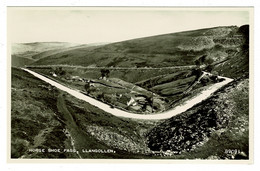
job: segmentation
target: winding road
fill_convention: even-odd
[[[146,115],[142,114],[138,114],[132,113],[115,108],[111,108],[111,106],[106,104],[91,97],[87,96],[83,94],[78,91],[72,89],[58,83],[48,78],[30,70],[25,68],[22,68],[23,70],[48,83],[63,91],[64,91],[77,98],[87,102],[115,116],[120,117],[136,119],[149,120],[158,120],[167,119],[182,113],[186,111],[195,105],[208,98],[209,97],[220,88],[229,83],[234,80],[233,79],[225,77],[217,76],[222,79],[223,77],[224,81],[212,85],[207,89],[202,91],[197,95],[186,101],[183,104],[176,107],[170,110],[160,113],[155,113]]]

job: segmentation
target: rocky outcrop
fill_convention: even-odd
[[[124,136],[118,133],[112,131],[112,130],[95,125],[91,125],[87,127],[86,131],[100,141],[104,142],[106,144],[111,147],[122,150],[127,151],[134,153],[147,153],[150,151],[149,148],[146,147],[145,144],[141,139],[137,140],[135,136],[130,137]]]
[[[248,80],[244,80],[244,81],[232,83],[224,88],[220,90],[213,96],[209,99],[197,105],[183,114],[174,117],[153,128],[147,135],[147,140],[148,146],[151,150],[156,151],[171,152],[179,154],[186,151],[191,151],[201,146],[210,139],[213,134],[216,135],[221,136],[224,132],[233,130],[231,135],[238,136],[243,136],[248,130],[248,114],[246,109],[248,105],[245,100],[249,97],[245,96],[239,100],[240,95],[246,95],[248,92]],[[238,106],[243,106],[239,103],[244,103],[244,111],[238,109]],[[242,111],[242,114],[238,115],[236,111]]]

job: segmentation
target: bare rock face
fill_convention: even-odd
[[[198,36],[200,37],[191,38],[187,38],[185,42],[184,40],[178,47],[179,49],[187,51],[193,50],[194,51],[200,51],[204,49],[209,49],[213,47],[214,47],[215,43],[214,43],[213,39],[205,36]]]

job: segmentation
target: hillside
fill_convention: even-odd
[[[12,68],[12,88],[11,139],[11,157],[14,158],[99,158],[138,158],[147,157],[143,154],[149,151],[145,143],[142,131],[146,130],[156,124],[156,122],[138,122],[134,120],[116,117],[98,108],[73,97],[40,80],[28,73],[18,68]],[[116,153],[85,153],[81,151],[89,149],[98,149],[116,151]],[[36,149],[40,150],[45,149],[45,152],[40,152],[30,151],[29,149]],[[55,151],[51,152],[47,152],[48,149],[60,149],[60,152]],[[77,150],[78,153],[73,152],[69,150]]]
[[[159,125],[154,127],[147,135],[148,147],[154,151],[165,151],[169,150],[178,154],[185,155],[189,154],[189,156],[198,158],[219,159],[244,159],[248,158],[249,153],[248,149],[249,145],[248,137],[249,139],[249,117],[248,112],[249,108],[248,95],[248,79],[234,82],[218,91],[215,95],[180,115],[173,117]],[[236,154],[230,154],[225,152],[226,149],[236,149],[240,151]]]
[[[195,60],[199,56],[207,54],[210,57],[216,62],[227,59],[231,54],[228,52],[235,51],[243,44],[244,40],[242,33],[238,32],[239,28],[235,26],[228,26],[226,27],[219,27],[176,33],[155,36],[136,39],[119,42],[106,45],[94,49],[82,48],[68,51],[48,56],[33,63],[33,65],[41,65],[62,64],[88,66],[91,65],[113,67],[117,66],[124,67],[145,67],[143,66],[152,67],[177,66],[184,65],[193,65]]]
[[[62,53],[66,53],[68,51],[80,49],[84,48],[85,49],[90,50],[94,49],[99,46],[103,45],[108,43],[99,43],[85,44],[81,44],[62,42],[37,42],[33,43],[18,43],[12,44],[12,66],[21,66],[30,65],[40,59]]]
[[[230,51],[228,51],[229,56],[228,54],[227,60],[216,65],[214,69],[213,68],[213,72],[216,72],[221,75],[232,78],[237,78],[235,79],[242,78],[249,78],[249,50],[250,46],[249,45],[249,25],[244,25],[240,27],[237,32],[243,37],[243,42],[241,42],[241,46],[235,50],[230,49]]]
[[[60,49],[67,49],[71,47],[77,46],[80,44],[76,44],[64,42],[35,42],[33,43],[13,43],[11,47],[12,66],[16,66],[20,67],[21,66],[29,65],[34,62],[35,62],[37,58],[32,57],[37,55],[43,52],[54,51],[52,52],[58,51],[58,53]]]

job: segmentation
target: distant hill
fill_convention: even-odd
[[[55,55],[61,53],[63,53],[69,51],[83,48],[90,49],[96,48],[96,45],[88,44],[85,44],[76,46],[70,47],[65,48],[67,47],[57,49],[44,51],[36,54],[31,57],[36,60],[50,56]]]
[[[85,48],[94,47],[105,43],[85,44],[80,44],[64,42],[36,42],[32,43],[16,43],[12,44],[12,48],[11,52],[12,58],[12,66],[20,66],[29,65],[34,62],[42,58],[43,58],[60,53],[67,51],[72,50],[79,48]]]
[[[81,44],[70,43],[66,42],[34,42],[32,43],[13,43],[12,46],[12,54],[23,54],[29,52],[41,52],[51,50],[57,49],[66,48],[74,46],[77,46]]]
[[[68,47],[78,46],[78,44],[74,44],[65,42],[34,42],[32,43],[13,43],[11,46],[12,64],[12,66],[21,66],[28,65],[34,62],[35,62],[33,56],[46,51],[54,51],[59,49],[70,48]]]
[[[228,26],[226,27],[219,27],[182,32],[135,39],[121,42],[113,43],[91,49],[83,47],[66,51],[48,56],[49,57],[41,58],[32,64],[36,65],[64,64],[73,65],[89,66],[89,65],[113,67],[117,66],[126,67],[156,67],[183,65],[193,65],[195,60],[201,55],[207,54],[216,61],[225,60],[229,55],[229,51],[236,51],[244,41],[241,33],[238,31],[240,27],[232,26]]]
[[[64,64],[69,65],[92,66],[115,67],[158,67],[177,66],[194,65],[196,60],[203,55],[207,55],[207,58],[211,58],[214,64],[217,64],[213,70],[219,73],[219,74],[234,77],[248,72],[249,63],[248,62],[248,47],[249,49],[248,41],[249,25],[239,27],[235,26],[226,26],[210,28],[174,33],[154,36],[130,40],[108,44],[94,44],[78,45],[67,43],[58,42],[50,43],[36,43],[14,44],[12,51],[13,66],[17,64],[21,66],[26,65],[51,65]],[[233,73],[230,74],[226,71],[230,71]]]

